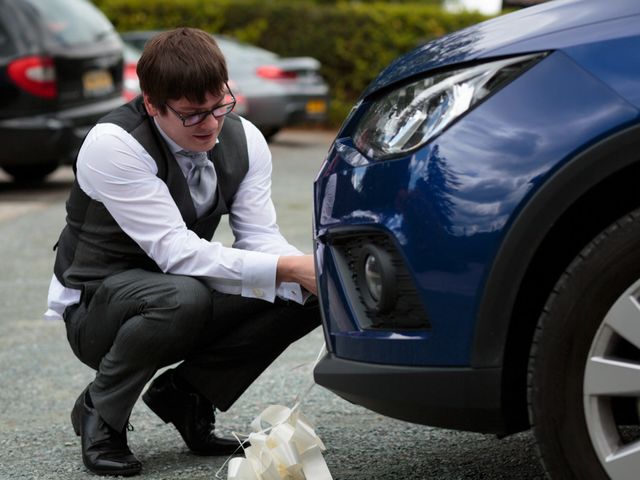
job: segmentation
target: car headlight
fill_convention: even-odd
[[[439,134],[459,117],[488,95],[506,84],[544,56],[540,54],[532,54],[494,61],[438,74],[412,82],[388,93],[383,97],[373,102],[359,123],[353,137],[357,148],[370,158],[383,159],[403,154],[421,146]]]

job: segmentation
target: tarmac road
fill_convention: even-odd
[[[92,378],[92,371],[76,360],[66,342],[63,323],[42,321],[53,261],[52,247],[64,222],[64,202],[72,177],[70,168],[62,168],[38,189],[18,188],[0,176],[0,389],[0,479],[76,479],[95,478],[82,465],[78,438],[74,435],[69,420],[70,410],[78,394]],[[304,399],[302,410],[315,425],[327,448],[324,456],[334,478],[347,480],[482,479],[542,479],[530,433],[525,433],[499,440],[493,436],[451,431],[410,424],[386,418],[349,403],[316,385]],[[311,252],[311,201],[312,183],[334,134],[320,131],[290,130],[276,136],[271,146],[274,156],[273,196],[279,215],[279,225],[287,237],[304,251]],[[296,396],[312,383],[311,365],[323,343],[322,331],[318,329],[288,349],[259,379],[231,409],[217,416],[217,428],[223,432],[250,433],[249,423],[269,404],[293,405]],[[136,430],[129,433],[130,447],[143,463],[142,479],[215,479],[226,458],[200,457],[190,454],[175,430],[159,419],[140,401],[134,409],[131,421]],[[231,239],[227,230],[220,236],[226,243]],[[217,477],[226,479],[224,468]]]

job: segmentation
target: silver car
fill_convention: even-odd
[[[310,122],[322,122],[326,120],[329,98],[329,87],[319,73],[321,65],[319,61],[310,57],[281,57],[275,53],[222,35],[213,35],[227,59],[230,78],[229,84],[237,100],[235,111],[255,124],[268,140],[284,127]],[[135,59],[131,58],[132,49],[140,53],[147,41],[160,31],[134,31],[121,34],[122,39],[128,47],[130,65]],[[135,92],[135,83],[130,77],[127,86]]]

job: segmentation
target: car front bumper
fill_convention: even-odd
[[[349,401],[385,415],[412,422],[471,431],[503,433],[505,426],[500,407],[500,385],[502,369],[487,369],[420,367],[386,365],[352,361],[338,358],[329,352],[323,357],[314,370],[314,381]]]

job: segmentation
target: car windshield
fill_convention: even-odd
[[[27,0],[41,17],[52,38],[62,45],[75,45],[98,40],[113,30],[111,23],[100,11],[86,0]]]

